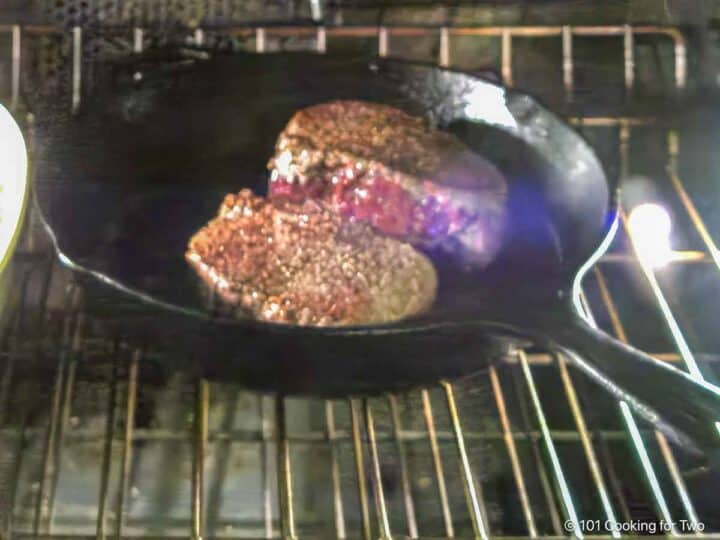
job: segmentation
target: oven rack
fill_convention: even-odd
[[[376,430],[377,399],[352,398],[343,403],[325,401],[325,429],[290,435],[286,425],[288,398],[258,396],[259,414],[274,417],[274,426],[255,430],[210,430],[209,413],[213,385],[203,380],[195,382],[193,423],[188,430],[135,429],[141,366],[150,352],[126,349],[122,343],[93,335],[91,322],[83,312],[78,287],[69,283],[64,309],[26,313],[27,298],[21,297],[3,346],[0,391],[0,435],[18,450],[11,459],[15,469],[0,517],[0,530],[5,538],[125,537],[128,527],[124,517],[129,493],[134,444],[147,438],[187,442],[191,447],[191,516],[183,537],[206,538],[208,482],[205,465],[209,445],[222,441],[252,441],[262,446],[263,469],[261,537],[300,538],[296,519],[292,446],[302,443],[324,444],[330,448],[333,528],[336,538],[351,537],[343,518],[349,512],[341,488],[337,448],[344,441],[352,446],[362,538],[425,535],[419,527],[406,446],[414,440],[425,440],[429,448],[444,537],[454,537],[459,512],[470,522],[469,534],[483,539],[495,535],[490,530],[482,486],[467,450],[478,439],[496,439],[504,443],[528,538],[568,536],[562,524],[570,521],[577,532],[581,515],[557,446],[567,439],[580,445],[593,490],[601,504],[603,521],[626,523],[634,516],[608,454],[607,441],[626,440],[633,449],[655,516],[668,522],[686,519],[696,527],[701,523],[678,461],[678,449],[671,447],[662,435],[637,422],[624,404],[617,404],[623,421],[621,429],[599,429],[589,425],[577,379],[564,358],[519,350],[503,364],[489,369],[487,375],[501,430],[493,432],[463,430],[455,382],[441,381],[436,389],[418,390],[425,429],[407,430],[400,424],[399,396],[386,396],[391,428]],[[561,38],[563,87],[570,98],[574,90],[573,37],[578,36],[616,36],[623,39],[625,86],[631,92],[635,79],[634,38],[641,33],[671,40],[674,48],[674,83],[680,89],[687,83],[687,53],[683,34],[675,28],[644,26],[429,27],[250,27],[194,28],[192,38],[200,45],[208,32],[253,37],[255,50],[262,54],[271,35],[314,37],[317,52],[327,52],[327,37],[369,37],[377,39],[379,55],[390,55],[390,37],[433,34],[439,39],[439,65],[451,66],[450,41],[455,36],[493,36],[501,41],[501,74],[506,85],[513,83],[513,37]],[[104,449],[99,479],[94,533],[69,534],[54,530],[54,502],[64,445],[74,437],[102,438]],[[50,349],[57,357],[57,369],[49,400],[47,425],[12,427],[7,409],[16,373],[25,356],[38,353],[38,344],[24,340],[21,322],[35,316],[40,323],[60,315],[62,330]],[[607,254],[592,272],[602,303],[593,306],[583,297],[586,314],[606,310],[617,338],[628,341],[621,313],[605,277],[605,265],[618,264],[636,267],[648,283],[677,349],[654,354],[702,376],[655,274],[631,249]],[[110,375],[105,430],[85,433],[71,429],[73,393],[77,370],[92,347],[116,358],[114,371]],[[679,141],[676,131],[667,130],[668,177],[704,248],[679,252],[672,264],[720,265],[719,251],[677,172]],[[30,436],[43,438],[40,472],[29,520],[22,520],[15,510],[25,442]],[[579,127],[617,130],[620,177],[628,176],[629,149],[634,128],[652,123],[653,118],[609,117],[573,118]],[[538,392],[537,370],[557,370],[574,426],[569,430],[551,429],[545,413],[550,397]],[[0,28],[11,35],[11,110],[21,109],[21,76],[23,41],[34,36],[57,33],[56,27],[9,25]],[[402,496],[403,527],[392,528],[379,449],[387,442],[395,444]],[[83,28],[71,29],[71,107],[78,108],[83,94]],[[514,369],[527,392],[524,422],[511,418],[503,372]],[[537,470],[550,527],[539,529],[537,501],[531,501],[528,474],[533,465]],[[445,477],[451,468],[458,469],[465,500],[464,508],[452,507]],[[23,250],[17,256],[37,262],[23,278],[22,297],[27,293],[35,270],[58,273],[42,254],[34,258]],[[133,49],[141,52],[149,29],[128,29]],[[350,416],[350,425],[343,430],[335,427],[335,415],[342,406]],[[520,455],[519,445],[529,443],[533,460],[530,468]],[[439,407],[445,408],[449,422],[439,430],[437,419]],[[119,468],[116,494],[110,494],[112,469]],[[678,498],[680,511],[672,515],[668,497]],[[671,482],[663,486],[658,478],[661,469]],[[130,530],[131,537],[158,537]],[[41,306],[49,292],[49,285],[42,290]],[[112,447],[118,443],[121,448],[118,461]],[[273,458],[276,488],[271,487]],[[14,527],[21,520],[30,526]]]

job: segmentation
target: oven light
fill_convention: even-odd
[[[24,207],[27,183],[27,155],[23,136],[18,126],[8,111],[0,105],[0,269],[4,266],[7,261],[18,231]]]
[[[658,269],[663,267],[673,259],[673,254],[670,244],[670,236],[672,225],[670,217],[666,209],[657,204],[649,203],[644,203],[633,208],[628,219],[628,227],[632,242],[639,257],[651,268]]]

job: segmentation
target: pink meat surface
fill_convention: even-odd
[[[344,216],[368,223],[381,233],[400,239],[422,248],[433,249],[439,247],[460,257],[464,262],[481,267],[490,263],[501,245],[505,219],[506,182],[496,168],[469,149],[453,135],[428,127],[424,121],[391,107],[358,101],[337,101],[306,108],[296,113],[278,138],[275,154],[269,164],[271,175],[269,195],[297,201],[307,199],[321,200]]]

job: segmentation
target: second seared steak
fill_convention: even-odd
[[[503,177],[492,165],[469,149],[453,135],[428,127],[425,121],[388,106],[358,101],[336,101],[306,108],[295,113],[277,140],[275,154],[268,165],[271,170],[269,193],[272,197],[284,196],[296,200],[311,198],[322,200],[345,216],[367,222],[380,232],[428,249],[439,247],[460,256],[463,262],[482,268],[490,262],[500,247],[505,218],[506,183]]]
[[[257,319],[291,324],[324,326],[387,323],[418,314],[429,308],[434,299],[437,285],[436,273],[430,261],[408,244],[378,235],[367,224],[349,222],[316,201],[308,200],[298,204],[283,200],[271,202],[244,190],[225,197],[217,216],[191,238],[185,257],[204,281],[225,301]]]

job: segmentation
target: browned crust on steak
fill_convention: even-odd
[[[226,196],[217,216],[191,238],[185,257],[202,278],[225,301],[238,306],[260,320],[302,325],[352,325],[386,323],[417,314],[429,308],[435,297],[437,278],[431,262],[407,244],[377,235],[365,224],[348,222],[319,203],[310,200],[297,204],[286,201],[269,202],[245,190]]]
[[[342,100],[312,106],[296,112],[286,126],[278,140],[276,150],[296,149],[308,151],[306,162],[299,167],[301,173],[313,174],[312,165],[328,168],[344,165],[345,158],[358,159],[380,163],[391,169],[416,177],[429,179],[449,187],[477,189],[482,182],[485,187],[505,193],[505,183],[496,171],[485,172],[489,165],[452,134],[429,128],[424,119],[412,116],[396,108],[362,101]],[[453,171],[464,168],[478,172],[471,178],[449,174]],[[313,150],[322,152],[322,156],[311,156]]]
[[[443,246],[449,251],[457,251],[465,261],[482,266],[490,262],[500,247],[505,221],[506,182],[496,168],[451,134],[429,127],[425,121],[392,107],[368,102],[345,100],[311,106],[294,114],[277,140],[274,157],[270,160],[271,178],[270,192],[272,196],[290,193],[325,201],[345,215],[369,222],[381,232],[424,248]],[[396,186],[406,195],[378,195],[383,188],[380,184]],[[367,199],[379,199],[372,212],[367,210]],[[437,222],[447,223],[438,233]],[[357,210],[357,204],[365,206],[366,210]]]

